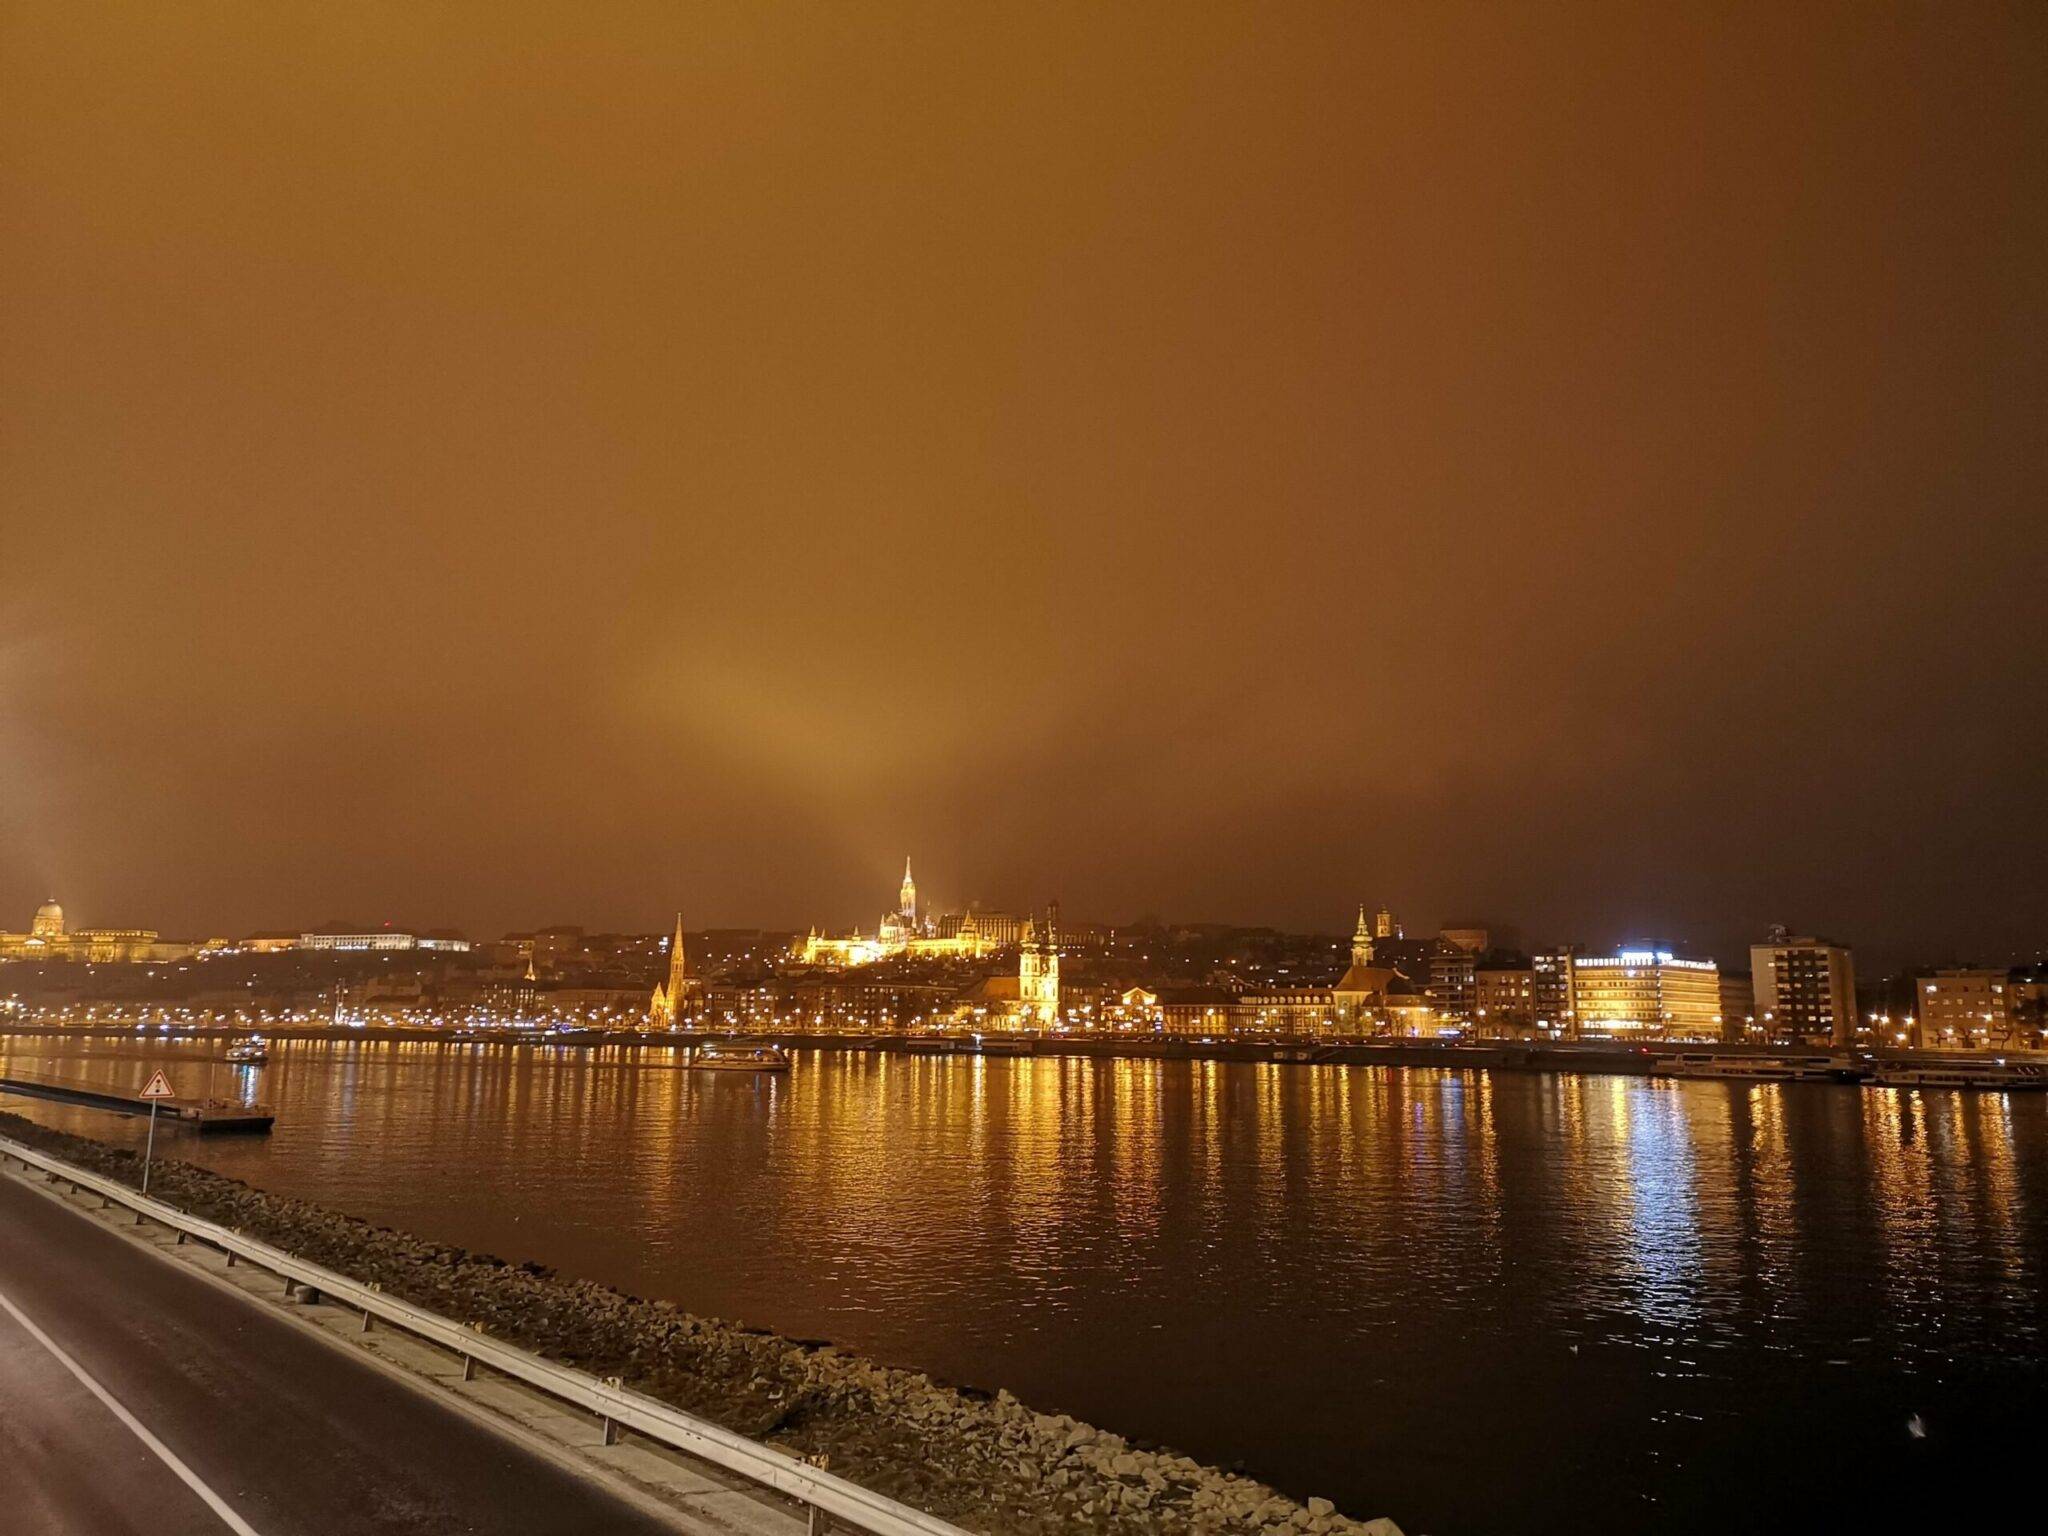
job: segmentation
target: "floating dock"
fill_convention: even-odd
[[[192,1126],[201,1133],[268,1133],[274,1127],[275,1113],[270,1107],[218,1099],[174,1097],[156,1100],[158,1114]],[[134,1116],[149,1116],[152,1101],[129,1091],[67,1080],[18,1076],[0,1076],[0,1091]]]

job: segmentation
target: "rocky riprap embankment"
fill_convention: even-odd
[[[1263,1485],[1164,1451],[1146,1449],[1065,1416],[1035,1413],[1004,1391],[991,1398],[840,1351],[692,1315],[671,1303],[634,1298],[595,1284],[561,1279],[537,1264],[516,1264],[383,1228],[175,1161],[160,1161],[152,1175],[152,1196],[544,1355],[626,1384],[744,1434],[816,1460],[854,1481],[975,1530],[991,1533],[1268,1533],[1399,1536],[1392,1522],[1348,1520],[1321,1498],[1302,1505]],[[0,1112],[1,1133],[132,1185],[140,1178],[137,1155]]]

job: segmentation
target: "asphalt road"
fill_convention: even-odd
[[[0,1177],[0,1530],[11,1536],[351,1536],[355,1533],[515,1533],[519,1536],[635,1536],[676,1530],[389,1375],[7,1177]]]

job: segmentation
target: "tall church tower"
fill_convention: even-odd
[[[1048,909],[1044,930],[1027,920],[1019,955],[1019,998],[1021,1022],[1030,1028],[1053,1028],[1059,1019],[1059,953],[1057,929],[1057,904]]]
[[[916,886],[912,876],[910,859],[906,858],[905,869],[899,895],[899,914],[907,928],[914,928],[916,924],[917,900]]]
[[[682,916],[679,912],[669,949],[669,961],[666,982],[655,987],[649,1007],[648,1022],[654,1028],[672,1028],[676,1024],[684,997],[693,984],[687,969]]]
[[[1359,967],[1369,967],[1372,963],[1374,933],[1368,922],[1365,907],[1361,902],[1351,947],[1352,965]]]

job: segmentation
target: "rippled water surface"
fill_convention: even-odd
[[[1953,1527],[2032,1493],[2033,1457],[2048,1435],[2048,1098],[1433,1070],[801,1054],[787,1078],[687,1073],[668,1052],[284,1041],[260,1072],[209,1064],[218,1044],[17,1037],[0,1041],[0,1067],[134,1085],[167,1062],[181,1091],[259,1092],[281,1115],[270,1139],[167,1138],[174,1155],[369,1218],[807,1337],[826,1338],[1084,1418],[1437,1534]],[[140,1141],[136,1121],[3,1097],[0,1107],[101,1138]]]

